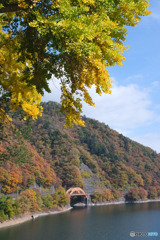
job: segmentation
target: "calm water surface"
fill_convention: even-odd
[[[3,229],[0,230],[0,240],[132,240],[151,239],[160,240],[160,202],[155,203],[133,204],[116,205],[108,206],[99,206],[84,208],[74,209],[70,211],[62,214],[54,215],[47,216],[15,226]],[[157,237],[138,237],[130,238],[130,231],[141,232],[158,232],[159,236]]]

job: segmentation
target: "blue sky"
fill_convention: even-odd
[[[103,94],[101,97],[95,93],[94,88],[89,91],[96,105],[94,108],[84,104],[83,114],[84,114],[88,117],[96,119],[109,125],[111,128],[136,141],[152,148],[158,152],[160,152],[160,79],[160,0],[150,0],[150,9],[152,12],[151,16],[143,17],[139,25],[133,28],[129,26],[127,39],[125,43],[129,48],[125,53],[126,60],[123,63],[123,67],[116,66],[108,69],[114,82],[112,89],[112,95],[107,95]],[[54,83],[50,85],[52,90],[52,94],[45,94],[43,101],[53,100],[59,102],[60,91],[58,81],[54,79]]]

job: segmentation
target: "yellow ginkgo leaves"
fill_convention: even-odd
[[[15,111],[19,108],[23,109],[27,117],[31,116],[34,119],[43,112],[40,106],[41,97],[45,91],[50,92],[49,85],[49,81],[53,75],[60,81],[62,94],[61,96],[62,112],[64,112],[66,117],[66,126],[72,126],[72,124],[77,124],[84,125],[81,117],[82,109],[82,100],[94,107],[94,103],[89,94],[88,89],[95,85],[96,92],[100,95],[104,93],[110,94],[113,81],[111,79],[107,68],[117,64],[121,66],[125,58],[122,53],[128,48],[124,44],[127,33],[126,26],[136,26],[142,17],[151,14],[148,10],[149,0],[76,0],[52,0],[48,1],[44,0],[11,0],[6,4],[4,0],[0,6],[0,48],[0,81],[1,99],[7,97],[11,109]],[[0,108],[0,114],[4,120],[6,110],[1,103]]]

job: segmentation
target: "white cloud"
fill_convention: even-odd
[[[119,86],[114,84],[111,95],[105,94],[99,95],[95,93],[95,86],[88,90],[96,106],[92,107],[85,103],[83,103],[84,108],[83,109],[83,113],[88,117],[96,119],[107,124],[111,127],[120,132],[124,134],[130,133],[134,129],[143,125],[148,124],[155,119],[155,114],[150,108],[152,103],[149,99],[148,91],[145,89],[141,89],[135,84],[130,84],[126,86]],[[61,92],[59,82],[57,79],[53,78],[49,85],[51,89],[52,93],[45,93],[45,97],[43,97],[42,101],[53,101],[60,102],[60,98]]]
[[[96,119],[107,124],[111,127],[115,129],[121,129],[121,132],[126,132],[131,130],[142,125],[147,124],[154,119],[154,112],[150,109],[151,103],[147,90],[142,90],[136,85],[131,84],[127,86],[114,86],[112,90],[112,95],[108,95],[102,94],[102,96],[95,95],[92,88],[91,95],[96,105],[95,108],[87,106],[85,103],[83,113],[87,116]]]

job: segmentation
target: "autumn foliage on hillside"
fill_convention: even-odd
[[[58,104],[52,102],[44,103],[43,104],[44,111],[43,116],[36,121],[28,121],[28,124],[17,119],[14,122],[17,127],[22,129],[21,131],[23,136],[30,141],[31,144],[34,145],[39,154],[45,158],[51,165],[60,179],[61,178],[64,185],[70,186],[69,179],[69,170],[79,168],[82,162],[88,166],[92,171],[93,173],[97,173],[103,181],[107,180],[107,184],[118,189],[128,189],[132,187],[142,187],[146,189],[150,186],[158,186],[160,183],[160,175],[159,171],[160,165],[160,155],[151,149],[135,142],[113,130],[106,125],[97,121],[83,117],[85,123],[85,127],[80,126],[67,129],[63,129],[63,124],[65,120],[63,114],[56,112],[61,108]],[[72,185],[77,185],[73,177],[75,169],[71,171],[72,181]],[[79,177],[79,184],[82,184],[81,176],[77,172],[76,176]]]
[[[111,200],[113,197],[113,192],[118,195],[114,199],[118,198],[120,192],[129,192],[128,198],[132,199],[149,198],[154,198],[159,197],[160,175],[159,171],[160,167],[160,155],[151,149],[135,142],[113,130],[108,126],[95,120],[87,118],[83,116],[85,123],[85,127],[78,126],[76,127],[65,129],[63,127],[65,120],[64,114],[59,112],[60,108],[59,104],[51,102],[43,103],[44,114],[35,121],[29,119],[26,121],[20,120],[24,117],[19,113],[12,113],[13,123],[8,125],[4,125],[0,133],[0,175],[1,191],[4,193],[20,192],[25,190],[35,183],[45,188],[55,185],[57,186],[61,185],[67,188],[74,186],[85,187],[84,180],[94,174],[99,178],[103,187],[111,191]],[[82,162],[88,167],[92,173],[90,174],[81,169]],[[95,195],[95,199],[99,199],[99,195]],[[106,195],[101,198],[107,199]]]
[[[13,200],[11,196],[0,196],[0,222],[2,222],[13,217],[26,212],[30,212],[32,213],[43,210],[50,209],[54,210],[60,207],[66,206],[69,202],[70,200],[63,187],[58,187],[60,188],[57,188],[54,194],[49,194],[45,196],[41,196],[39,191],[31,189],[27,189],[21,192],[20,196],[18,198],[14,199]]]
[[[3,138],[0,143],[0,174],[1,192],[6,194],[13,193],[18,191],[23,190],[36,183],[44,187],[47,187],[56,184],[56,175],[53,169],[47,161],[37,153],[36,149],[29,143],[25,141],[20,132],[11,124],[7,124],[1,130],[1,134]]]

